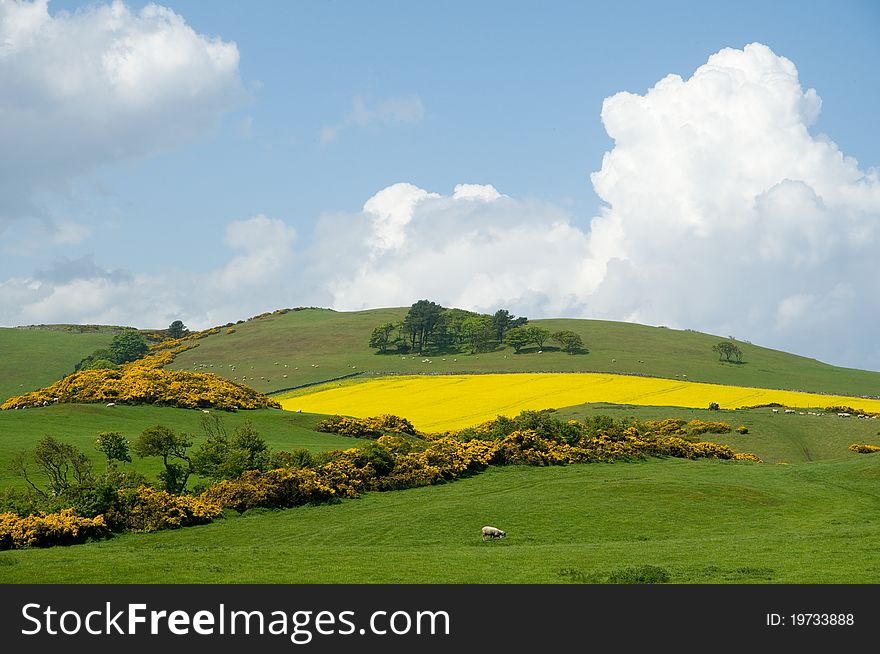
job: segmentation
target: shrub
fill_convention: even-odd
[[[21,517],[13,513],[0,513],[0,549],[18,549],[26,547],[47,547],[55,545],[67,545],[107,536],[109,532],[103,516],[92,518],[78,517],[73,508],[67,508],[55,513],[42,513]]]
[[[115,525],[137,532],[149,532],[165,529],[182,527],[210,522],[223,512],[219,504],[204,496],[197,497],[174,494],[142,486],[136,489],[119,490],[120,506],[112,516],[108,515]]]
[[[248,387],[213,374],[176,370],[167,370],[162,367],[173,359],[174,354],[192,346],[186,343],[176,348],[157,351],[146,357],[121,366],[118,370],[108,369],[80,370],[44,388],[8,399],[0,406],[2,410],[29,407],[36,407],[57,402],[75,402],[80,403],[113,402],[133,404],[152,404],[193,408],[250,409],[271,407],[281,408],[278,402]]]
[[[848,449],[854,452],[858,453],[867,454],[874,453],[880,451],[880,446],[873,445],[869,444],[861,444],[855,443],[850,445]]]
[[[743,425],[739,425],[735,430],[737,433],[742,434],[747,434],[749,431],[747,427]]]

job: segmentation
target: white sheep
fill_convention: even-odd
[[[506,532],[495,527],[489,525],[482,527],[481,531],[481,535],[483,542],[488,538],[494,539],[495,538],[506,538]]]

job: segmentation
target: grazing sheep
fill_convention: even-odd
[[[493,526],[484,526],[481,530],[481,535],[483,542],[488,538],[492,539],[497,538],[502,538],[506,537],[506,532],[497,528]]]

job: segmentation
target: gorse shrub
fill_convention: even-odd
[[[869,444],[863,444],[855,443],[850,445],[848,449],[854,452],[858,453],[867,454],[874,453],[880,451],[880,446],[873,445]]]
[[[110,533],[103,516],[88,518],[77,516],[73,508],[68,508],[55,513],[42,513],[21,517],[13,513],[0,513],[0,549],[18,549],[26,547],[47,547],[57,545],[66,545],[84,542],[88,540],[106,537]]]
[[[252,409],[272,407],[280,409],[280,404],[255,390],[214,374],[164,369],[164,365],[170,363],[176,353],[192,346],[185,344],[176,348],[159,350],[143,358],[123,365],[118,369],[103,369],[80,370],[44,388],[9,398],[0,406],[0,410],[37,407],[60,402],[94,403],[105,402],[164,405],[191,408]]]

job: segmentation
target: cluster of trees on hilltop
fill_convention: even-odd
[[[561,349],[569,353],[585,353],[586,349],[580,335],[568,330],[552,333],[546,329],[529,324],[526,316],[516,317],[503,308],[490,315],[453,308],[447,308],[428,300],[420,300],[413,304],[402,321],[385,323],[374,328],[368,345],[382,353],[392,352],[401,353],[414,352],[419,354],[466,351],[473,354],[493,350],[503,344],[511,346],[517,354],[525,347],[533,344],[540,350],[549,339],[559,343]]]
[[[492,315],[445,307],[428,300],[419,300],[413,304],[403,320],[395,323],[391,322],[377,326],[373,331],[368,345],[383,353],[391,351],[403,353],[408,352],[424,353],[466,350],[472,352],[488,351],[498,346],[510,330],[527,324],[527,317],[514,317],[507,309],[500,309]]]

